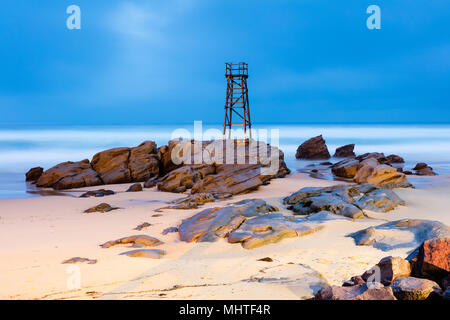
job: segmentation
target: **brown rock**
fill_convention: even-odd
[[[367,271],[361,276],[364,281],[367,281],[369,277],[373,275],[379,267],[380,274],[379,276],[380,281],[383,285],[387,285],[391,284],[393,280],[399,277],[408,277],[411,273],[411,267],[409,261],[406,260],[399,257],[388,256],[380,260],[380,262],[373,268]]]
[[[59,164],[45,171],[36,182],[37,187],[51,187],[57,190],[93,186],[103,184],[97,173],[91,167],[90,162],[86,159],[79,162],[70,162],[70,161]]]
[[[315,137],[310,139],[301,144],[298,148],[296,154],[296,159],[308,159],[312,160],[319,159],[329,159],[330,155],[322,135]]]
[[[206,193],[199,193],[197,194],[192,194],[187,197],[173,201],[172,201],[170,206],[164,207],[160,209],[195,209],[204,204],[204,203],[213,202],[216,200],[214,196],[210,194]]]
[[[385,158],[386,160],[384,153],[372,152],[371,153],[367,153],[360,155],[355,158],[356,159],[362,162],[363,161],[370,158],[376,159],[379,163],[383,163],[382,162]],[[378,160],[382,160],[382,161],[378,161]]]
[[[359,160],[350,159],[348,160],[344,160],[333,165],[332,168],[332,172],[335,176],[347,178],[353,178],[356,174],[358,170],[359,166]]]
[[[147,247],[157,246],[163,244],[163,242],[153,237],[145,235],[132,235],[134,236],[130,236],[122,238],[116,240],[108,241],[100,245],[103,248],[107,248],[120,244],[132,244],[134,248],[135,247],[149,246]]]
[[[422,279],[411,277],[399,277],[392,282],[391,287],[396,298],[400,300],[424,300],[435,297],[439,296],[442,292],[439,286],[436,282],[426,279]]]
[[[132,181],[131,173],[128,167],[128,163],[130,155],[130,149],[125,147],[120,148],[116,148],[103,151],[95,154],[92,160],[92,166],[95,171],[99,173],[101,177],[105,184],[126,183]]]
[[[420,170],[428,167],[429,166],[425,163],[417,163],[415,167],[414,166],[413,170]]]
[[[257,260],[258,261],[269,262],[273,262],[273,259],[269,257],[265,257]]]
[[[34,182],[38,180],[44,171],[42,167],[33,167],[35,168],[31,168],[26,174],[26,181]]]
[[[154,177],[149,179],[144,183],[144,188],[151,188],[156,186],[159,180],[158,177]]]
[[[354,149],[355,145],[353,144],[350,144],[343,146],[336,149],[334,154],[333,157],[342,158],[355,157]]]
[[[138,225],[138,226],[133,229],[136,230],[141,231],[141,230],[146,228],[150,226],[151,226],[151,224],[147,222],[145,222]]]
[[[315,300],[396,300],[391,288],[389,287],[373,288],[369,289],[366,283],[358,285],[349,287],[329,286],[321,289],[315,296]]]
[[[354,181],[359,184],[368,183],[373,185],[389,187],[404,187],[409,186],[409,184],[405,174],[399,172],[393,167],[385,165],[376,165],[369,159],[361,162],[361,166],[358,170],[354,178]]]
[[[112,207],[108,204],[106,203],[102,203],[98,205],[90,208],[84,211],[86,213],[102,212],[100,213],[108,212],[113,210],[120,209],[117,207]]]
[[[414,259],[414,275],[417,276],[429,278],[439,282],[450,273],[450,238],[434,238],[425,241],[420,245],[417,251],[417,255],[414,257],[410,257],[410,261]]]
[[[397,155],[391,154],[393,155],[388,155],[386,158],[388,163],[403,163],[405,162],[403,158]]]
[[[131,172],[131,176],[132,180],[138,182],[145,181],[152,177],[158,176],[159,172],[159,162],[157,154],[156,143],[152,141],[145,141],[138,146],[130,149],[130,157],[129,161],[128,166]]]
[[[138,192],[143,191],[142,184],[140,183],[136,183],[132,185],[125,191],[128,192]]]
[[[346,287],[351,286],[353,286],[363,284],[365,283],[365,280],[360,276],[354,276],[349,280],[345,281],[342,286]]]
[[[75,257],[71,258],[62,262],[62,264],[69,264],[82,263],[93,264],[97,263],[97,260],[95,259],[91,259],[79,257]]]
[[[115,194],[115,192],[111,190],[99,189],[97,190],[87,191],[80,196],[80,198],[85,198],[93,196],[94,197],[101,197]]]
[[[201,165],[187,165],[171,171],[165,176],[161,178],[157,184],[158,190],[162,191],[171,192],[183,192],[193,187],[194,183],[205,178],[206,176],[215,172],[215,166],[213,165],[199,164]]]
[[[433,170],[431,167],[427,167],[419,170],[416,170],[416,175],[423,176],[432,176],[437,175]]]
[[[120,255],[126,255],[130,257],[150,258],[151,259],[159,259],[167,253],[163,250],[157,249],[136,249],[138,250],[134,250],[121,253]]]

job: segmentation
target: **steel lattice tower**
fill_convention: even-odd
[[[227,92],[226,95],[225,112],[223,132],[223,136],[224,138],[228,127],[229,133],[229,138],[231,138],[231,130],[232,126],[243,126],[245,139],[247,136],[247,129],[248,127],[250,139],[251,137],[251,124],[249,106],[247,82],[248,74],[248,63],[241,62],[236,64],[230,63],[226,63]],[[240,123],[233,123],[233,113],[237,116]]]

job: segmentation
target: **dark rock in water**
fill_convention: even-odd
[[[340,158],[344,158],[355,157],[354,149],[355,145],[353,144],[349,144],[344,146],[343,146],[336,149],[334,154],[333,157]]]
[[[179,229],[175,227],[171,227],[164,229],[162,232],[163,235],[165,235],[169,233],[174,233],[179,231]]]
[[[416,170],[416,175],[423,176],[433,176],[438,174],[436,173],[435,173],[431,167],[427,167],[419,170]]]
[[[413,275],[428,278],[440,282],[450,275],[450,237],[442,238],[436,237],[425,241],[413,252],[409,255],[407,259],[410,260],[413,265]]]
[[[159,209],[195,209],[204,204],[205,203],[211,202],[215,202],[216,198],[212,195],[207,193],[197,193],[199,194],[194,194],[190,195],[187,197],[173,201],[172,201],[170,206],[164,207]]]
[[[288,197],[284,198],[284,203],[290,205],[288,208],[297,214],[306,215],[326,211],[339,215],[352,218],[360,218],[364,217],[364,210],[368,210],[380,212],[386,212],[392,210],[399,205],[404,205],[404,203],[392,190],[384,189],[380,189],[368,183],[363,185],[343,185],[321,188],[303,188]]]
[[[185,191],[193,187],[194,183],[205,178],[206,176],[215,172],[215,166],[213,165],[200,164],[200,165],[184,166],[177,169],[173,170],[165,176],[159,180],[157,184],[158,190],[162,191],[171,192],[175,192],[180,193]]]
[[[100,245],[103,248],[107,248],[120,244],[132,244],[134,248],[135,247],[139,247],[146,246],[150,247],[159,245],[163,244],[163,242],[153,237],[145,235],[132,235],[134,236],[130,236],[122,238],[116,240],[108,241]]]
[[[426,240],[434,238],[448,237],[450,234],[450,228],[438,221],[411,219],[403,219],[382,224],[376,227],[370,227],[348,235],[354,239],[356,245],[370,245],[378,249],[385,251],[392,250],[397,248],[416,247]]]
[[[373,288],[369,288],[366,283],[358,285],[345,287],[333,286],[329,286],[322,289],[315,295],[315,300],[396,300],[396,299],[391,288],[389,287]]]
[[[163,250],[157,249],[136,249],[138,250],[134,250],[121,253],[120,255],[126,255],[130,257],[139,257],[144,258],[159,259],[167,253]]]
[[[115,194],[115,192],[111,190],[99,189],[97,190],[90,191],[83,193],[80,197],[80,198],[84,198],[93,196],[94,197],[101,197]]]
[[[412,171],[408,170],[404,170],[403,173],[407,175],[411,175],[414,173]]]
[[[144,188],[151,188],[156,186],[159,180],[158,177],[154,177],[149,179],[144,183]]]
[[[342,286],[345,287],[353,286],[363,284],[365,283],[365,280],[360,276],[354,276],[349,280],[345,281]]]
[[[399,277],[393,281],[390,287],[392,288],[394,294],[398,300],[424,300],[435,297],[439,297],[442,293],[442,291],[437,283],[433,281],[427,279],[423,279],[411,277]]]
[[[375,159],[380,163],[381,163],[386,159],[384,153],[372,152],[371,153],[367,153],[357,156],[355,159],[361,162],[367,159],[371,158]],[[382,161],[379,161],[380,160]]]
[[[322,162],[318,164],[322,165],[327,166],[331,166],[334,164],[331,162],[325,161],[327,162]]]
[[[43,172],[39,179],[37,180],[36,185],[39,187],[51,187],[57,190],[85,187],[99,185],[103,183],[97,173],[92,168],[88,160],[86,159],[79,162],[70,162],[70,161],[59,164]]]
[[[314,137],[306,141],[299,146],[296,153],[296,158],[299,159],[317,160],[318,159],[329,159],[330,155],[328,149],[321,134],[320,136]]]
[[[147,222],[145,222],[138,225],[138,226],[133,229],[136,230],[140,231],[150,226],[151,226],[151,224]]]
[[[269,257],[265,257],[265,258],[258,259],[257,261],[269,262],[273,262],[273,259]]]
[[[414,166],[413,170],[419,170],[427,168],[429,166],[425,163],[417,163],[415,167]]]
[[[257,199],[249,199],[238,202],[226,207],[220,208],[213,208],[204,210],[187,219],[183,220],[179,228],[180,240],[188,242],[209,242],[216,241],[217,239],[226,237],[229,232],[237,228],[248,218],[269,213],[278,210],[265,202],[265,201]]]
[[[108,204],[106,203],[102,203],[98,205],[90,208],[84,211],[86,213],[102,212],[100,213],[108,212],[113,210],[120,209],[117,207],[112,207]]]
[[[42,167],[33,167],[35,168],[31,168],[26,174],[26,181],[34,182],[38,180],[44,171]]]
[[[336,176],[346,178],[354,178],[359,168],[360,164],[358,160],[350,159],[346,160],[344,160],[333,165],[332,168],[332,173]]]
[[[411,267],[409,261],[406,260],[399,257],[388,256],[380,260],[380,262],[374,267],[364,273],[361,277],[363,281],[367,281],[371,276],[374,276],[374,273],[379,271],[379,280],[384,286],[389,285],[397,278],[402,277],[406,277],[410,276],[411,272]]]
[[[393,155],[388,155],[386,158],[388,163],[405,163],[404,159],[401,157],[397,155],[391,154]]]
[[[71,258],[62,262],[62,264],[69,264],[82,263],[93,264],[97,263],[97,260],[95,259],[91,259],[79,257],[75,257]]]
[[[142,185],[141,183],[137,183],[132,185],[125,191],[128,192],[138,192],[143,191]]]
[[[240,228],[231,231],[228,235],[228,242],[233,243],[242,243],[242,248],[251,249],[272,243],[278,242],[285,238],[297,237],[307,235],[315,232],[323,228],[321,225],[306,222],[302,219],[289,219],[280,214],[265,214],[254,218],[245,220],[239,227]]]

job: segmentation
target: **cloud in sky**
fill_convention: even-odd
[[[3,76],[0,80],[0,106],[3,116],[0,123],[133,124],[183,122],[201,119],[207,122],[222,122],[225,93],[224,62],[246,60],[250,67],[249,89],[254,118],[262,122],[292,122],[313,119],[323,122],[339,122],[343,110],[353,110],[352,118],[343,117],[342,121],[367,122],[423,122],[450,121],[450,112],[446,101],[450,100],[450,33],[445,12],[450,12],[450,3],[443,1],[378,1],[382,11],[382,30],[370,31],[365,27],[366,5],[357,0],[341,3],[319,0],[314,1],[236,0],[95,1],[77,0],[82,12],[82,30],[70,31],[65,28],[65,6],[53,1],[41,1],[38,5],[19,0],[14,4],[5,4],[0,15],[0,29],[4,40],[0,52]],[[301,112],[302,119],[294,119],[289,114]],[[274,104],[281,111],[273,113]],[[425,109],[432,112],[418,113]]]

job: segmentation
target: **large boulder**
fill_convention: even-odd
[[[325,141],[321,134],[308,140],[301,144],[298,148],[296,154],[296,158],[299,159],[315,160],[320,159],[330,159],[330,154],[326,145]]]
[[[152,177],[155,177],[159,175],[159,162],[158,158],[157,153],[156,143],[152,141],[145,141],[138,146],[130,149],[130,156],[128,166],[130,170],[132,181],[140,182],[145,181]]]
[[[36,182],[37,187],[51,187],[57,190],[93,186],[103,184],[103,182],[100,178],[97,172],[93,170],[88,160],[86,159],[78,162],[72,162],[70,161],[59,164],[45,171]]]
[[[355,145],[353,144],[349,144],[344,146],[338,147],[335,151],[335,155],[334,153],[333,157],[340,158],[344,158],[355,157],[354,149]]]
[[[352,218],[364,218],[364,210],[383,212],[387,212],[400,205],[404,205],[404,201],[399,198],[392,190],[386,189],[381,189],[369,184],[362,185],[343,185],[321,188],[310,188],[312,187],[303,188],[284,199],[284,204],[290,205],[287,208],[295,212],[293,214],[306,215],[326,211],[336,214]]]
[[[409,247],[415,248],[426,240],[434,238],[446,237],[450,237],[450,228],[439,221],[412,219],[403,219],[382,224],[375,227],[371,227],[349,234],[348,236],[354,239],[356,245],[370,245],[378,249],[385,251],[393,250],[393,249]],[[413,258],[409,257],[406,259],[409,260]]]
[[[358,160],[351,159],[347,159],[339,162],[333,165],[332,165],[331,169],[333,174],[338,177],[347,178],[354,178],[360,166],[360,164]]]
[[[184,192],[188,189],[192,188],[196,182],[202,180],[208,175],[213,174],[216,170],[214,165],[201,164],[199,165],[194,165],[184,166],[171,171],[167,175],[160,179],[157,184],[158,190],[162,191],[171,192],[178,192],[176,193]]]
[[[382,259],[372,268],[364,273],[361,277],[366,282],[370,277],[375,275],[374,273],[379,271],[379,282],[385,285],[390,285],[396,278],[401,277],[406,277],[410,276],[411,272],[411,267],[409,261],[398,257],[389,256]]]
[[[396,168],[386,165],[379,165],[377,160],[373,158],[369,158],[362,161],[359,168],[354,177],[354,181],[359,184],[369,183],[370,184],[389,187],[389,188],[396,187],[405,187],[409,185],[406,175],[400,172]]]
[[[345,287],[333,286],[329,286],[322,289],[315,295],[315,300],[397,300],[393,294],[391,287],[372,288],[368,287],[366,283],[358,285]]]
[[[26,181],[33,182],[37,181],[40,177],[42,174],[44,170],[42,167],[33,167],[35,168],[31,168],[26,174]]]
[[[411,277],[400,277],[396,278],[390,286],[395,296],[399,300],[424,300],[435,297],[439,297],[442,291],[437,283],[433,281],[427,279],[423,279]]]
[[[101,177],[105,184],[127,183],[132,181],[131,173],[128,167],[128,163],[130,155],[130,149],[125,147],[115,148],[103,151],[95,154],[91,161],[93,169],[100,174]]]
[[[444,238],[434,238],[426,240],[413,252],[406,258],[411,261],[414,266],[413,271],[414,275],[420,277],[425,277],[440,282],[450,274],[450,237]]]

